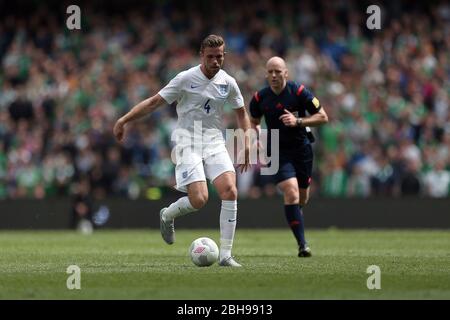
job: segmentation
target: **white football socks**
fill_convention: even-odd
[[[231,252],[235,231],[237,220],[237,200],[222,200],[222,203],[220,215],[220,260],[231,256]]]
[[[163,221],[168,222],[176,218],[187,214],[191,212],[198,211],[191,204],[188,197],[186,196],[179,199],[175,202],[170,205],[164,212],[163,215]]]

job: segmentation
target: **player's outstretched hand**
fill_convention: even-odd
[[[246,172],[251,166],[250,161],[250,151],[249,147],[246,147],[244,153],[245,151],[244,158],[244,163],[238,165],[238,168],[240,168],[240,173]],[[242,154],[238,156],[238,161],[242,156]]]
[[[297,118],[290,112],[286,109],[284,109],[285,114],[284,114],[278,118],[283,122],[283,124],[286,126],[291,127],[295,127],[297,124]]]
[[[125,125],[121,119],[119,119],[116,123],[113,130],[114,135],[119,142],[122,142],[125,135]]]

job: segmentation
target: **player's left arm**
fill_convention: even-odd
[[[250,122],[248,114],[246,109],[244,105],[244,100],[241,93],[238,85],[235,79],[231,79],[230,84],[231,89],[227,100],[232,106],[237,118],[238,127],[244,131],[244,162],[237,167],[241,169],[241,173],[248,170],[250,166],[250,141],[249,137],[250,133]],[[240,158],[238,155],[238,161]]]
[[[239,128],[243,130],[245,135],[244,141],[244,156],[245,154],[244,162],[243,164],[239,164],[239,168],[241,169],[240,173],[247,171],[250,166],[249,155],[250,157],[250,140],[249,136],[250,132],[250,126],[251,126],[249,117],[245,107],[244,106],[240,107],[242,108],[234,109],[237,118],[238,126]]]

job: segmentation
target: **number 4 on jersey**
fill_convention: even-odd
[[[209,112],[211,108],[209,104],[210,100],[209,98],[204,105],[204,109],[205,109],[207,114],[209,114]]]

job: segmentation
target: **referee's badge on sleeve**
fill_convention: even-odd
[[[312,102],[316,108],[319,108],[320,107],[320,103],[318,99],[315,97],[312,99]]]

